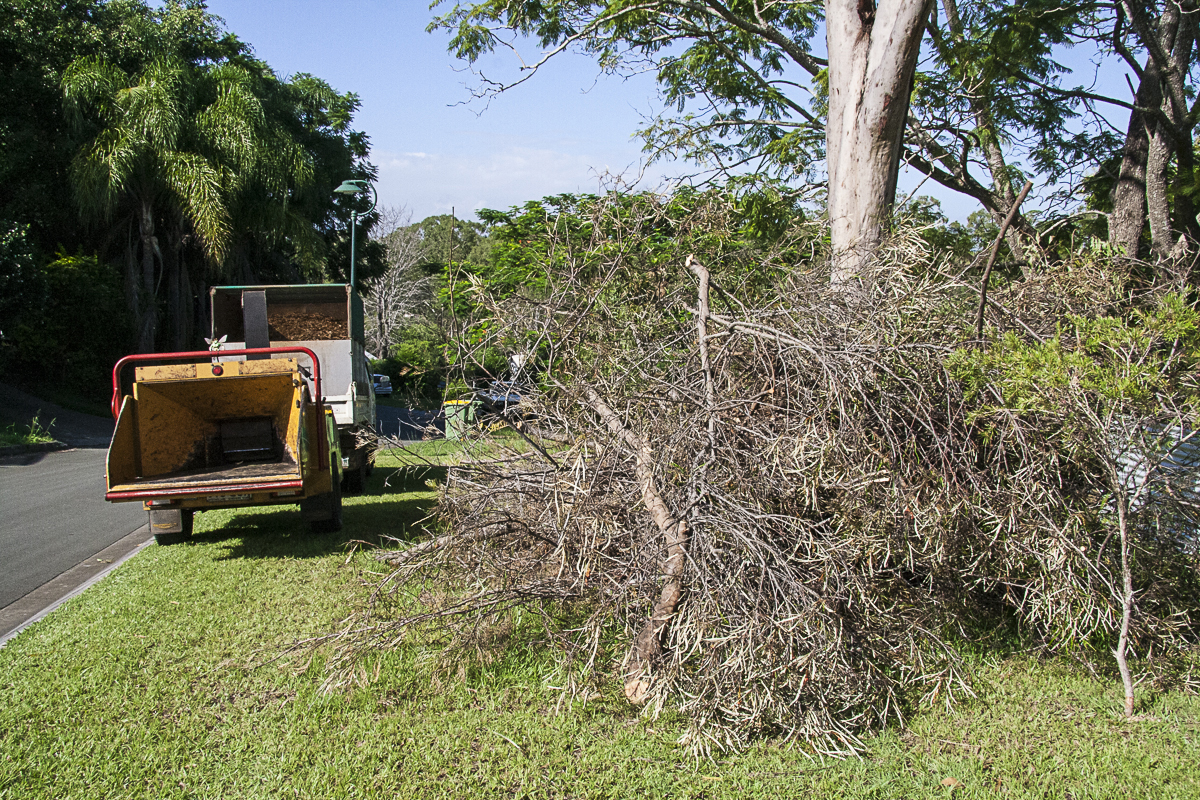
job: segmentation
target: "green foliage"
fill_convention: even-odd
[[[46,2],[42,0],[14,0],[0,10],[0,217],[24,225],[35,252],[94,252],[101,261],[124,261],[128,308],[135,317],[141,347],[196,347],[202,322],[194,318],[198,305],[187,300],[211,284],[233,277],[244,283],[318,281],[348,274],[349,211],[336,205],[331,190],[345,177],[373,177],[366,136],[350,128],[358,97],[339,93],[311,74],[281,80],[198,1],[174,0],[152,6],[142,0]],[[381,248],[367,241],[374,214],[360,221],[360,277],[382,270]],[[154,342],[160,316],[170,328],[170,340]],[[129,248],[129,227],[138,233]]]
[[[715,158],[735,163],[760,158],[789,175],[804,173],[823,148],[822,124],[795,91],[797,84],[788,78],[797,65],[815,75],[822,62],[810,54],[810,42],[819,29],[823,9],[819,3],[787,3],[756,8],[752,15],[743,6],[731,6],[724,15],[689,3],[669,2],[652,8],[625,0],[552,4],[487,0],[468,4],[456,4],[429,26],[451,31],[450,52],[473,62],[496,48],[505,32],[537,40],[544,49],[570,43],[594,58],[606,72],[654,65],[666,105],[680,113],[676,118],[657,121],[642,132],[649,149],[688,156],[702,162]]]
[[[398,329],[387,358],[373,362],[373,371],[390,376],[394,391],[428,404],[435,398],[440,399],[439,384],[445,379],[447,364],[446,355],[447,343],[445,331],[435,324],[406,325]]]
[[[664,297],[683,276],[678,268],[689,254],[704,253],[717,270],[733,269],[738,279],[751,278],[761,290],[777,272],[762,273],[745,258],[755,251],[785,242],[798,262],[812,257],[811,242],[787,239],[805,219],[794,197],[772,183],[735,181],[725,188],[697,189],[681,187],[669,195],[654,194],[560,195],[501,212],[485,210],[479,213],[492,227],[493,256],[489,271],[480,271],[480,291],[499,301],[521,290],[529,298],[543,295],[555,275],[569,273],[586,282],[607,282],[616,298]],[[614,270],[599,266],[611,261],[617,265]]]
[[[20,376],[23,381],[68,385],[84,397],[96,399],[107,397],[111,390],[111,366],[132,348],[133,328],[122,296],[120,275],[112,265],[100,262],[95,256],[69,256],[60,253],[58,258],[38,271],[38,282],[45,287],[44,304],[39,308],[29,309],[10,330],[5,331],[3,358],[0,365],[6,373]]]
[[[148,7],[137,2],[99,2],[95,0],[11,0],[0,5],[0,217],[19,221],[29,227],[31,240],[44,252],[53,252],[59,245],[71,250],[85,243],[87,233],[79,226],[77,210],[64,200],[69,196],[68,169],[78,144],[68,134],[62,110],[59,82],[68,65],[77,59],[106,53],[114,63],[130,68],[147,32]]]
[[[0,220],[0,348],[6,344],[4,331],[12,332],[23,317],[30,318],[42,309],[46,298],[46,287],[43,273],[37,269],[31,246],[28,241],[27,228],[5,220]]]
[[[1101,417],[1114,407],[1127,414],[1152,415],[1166,394],[1184,403],[1195,403],[1200,386],[1192,380],[1192,371],[1200,356],[1200,313],[1182,294],[1168,293],[1150,309],[1132,309],[1127,318],[1068,316],[1053,339],[1043,342],[1028,342],[1009,331],[986,349],[959,349],[947,363],[955,377],[962,382],[966,399],[980,405],[979,415],[1002,409],[1066,416],[1069,424],[1073,404],[1063,403],[1067,392],[1087,398]],[[988,393],[993,389],[1001,393],[997,399]]]
[[[49,427],[53,425],[53,420],[47,425],[43,426],[37,414],[28,425],[18,426],[15,422],[0,430],[0,446],[25,445],[47,444],[55,441],[53,437],[49,432]]]
[[[483,265],[489,262],[491,243],[487,236],[487,223],[461,219],[448,215],[436,215],[426,218],[417,224],[421,243],[418,265],[428,272],[440,271],[444,272],[452,265]]]
[[[161,202],[166,204],[166,214],[181,214],[187,227],[199,237],[205,256],[217,263],[224,258],[230,233],[229,212],[223,196],[223,174],[235,175],[252,166],[246,162],[252,155],[241,151],[257,109],[249,105],[245,96],[228,97],[239,88],[237,79],[218,89],[222,106],[191,103],[201,88],[194,84],[201,76],[186,63],[172,58],[156,58],[133,76],[99,58],[84,58],[73,63],[62,78],[67,115],[76,128],[94,132],[73,162],[72,175],[81,208],[89,218],[110,221],[124,201],[131,203],[128,213],[141,220],[143,235],[153,234],[152,220],[147,219]]]

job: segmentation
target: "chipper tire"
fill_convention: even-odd
[[[164,546],[178,544],[191,539],[194,525],[194,509],[154,509],[149,512],[150,527],[157,545]]]
[[[357,468],[346,471],[342,482],[342,488],[345,494],[350,495],[355,495],[362,494],[364,490],[366,481],[367,469],[365,464],[360,464]]]
[[[315,505],[320,503],[322,512],[328,510],[326,519],[310,521],[310,531],[320,534],[337,532],[341,530],[343,525],[342,514],[342,490],[339,470],[336,464],[331,466],[333,490],[329,493],[312,498],[304,502]]]

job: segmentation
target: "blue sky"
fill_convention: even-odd
[[[626,79],[601,75],[593,60],[574,55],[561,56],[528,82],[483,104],[471,100],[471,89],[479,85],[478,77],[447,53],[448,33],[424,31],[433,15],[426,0],[209,0],[208,8],[282,76],[308,71],[342,92],[355,91],[362,99],[355,126],[371,135],[373,161],[379,168],[378,190],[381,204],[407,208],[415,221],[454,209],[461,218],[482,207],[502,209],[551,194],[598,191],[605,174],[636,178],[643,165],[641,144],[632,133],[661,107],[653,77],[645,74]],[[918,191],[938,198],[948,218],[962,221],[980,205],[927,180]],[[665,179],[693,171],[687,164],[650,166],[639,185],[644,188],[660,187]],[[516,61],[507,53],[486,59],[476,67],[489,76],[511,79],[516,73]],[[1091,84],[1096,77],[1087,51],[1061,53],[1080,74],[1064,82]],[[1101,87],[1123,97],[1123,69],[1114,64],[1099,73]],[[922,176],[902,173],[898,200],[918,186]],[[813,50],[823,51],[823,38],[817,35]],[[1128,115],[1118,113],[1116,122],[1122,129]],[[1039,205],[1037,188],[1028,205]],[[535,46],[522,56],[537,58]]]
[[[478,101],[466,104],[479,79],[448,54],[446,32],[425,33],[432,14],[423,0],[276,1],[210,0],[207,7],[279,74],[312,73],[342,92],[353,91],[362,99],[355,126],[370,135],[373,161],[379,168],[378,190],[381,204],[407,207],[415,221],[452,210],[463,217],[482,207],[502,209],[548,195],[566,192],[597,192],[603,173],[636,175],[641,165],[641,145],[631,134],[658,105],[654,79],[646,74],[629,80],[601,76],[594,62],[579,56],[562,58],[528,82],[482,106]],[[514,75],[512,58],[495,57],[480,66],[486,74]],[[652,188],[665,176],[684,168],[657,167],[647,174],[645,185]]]

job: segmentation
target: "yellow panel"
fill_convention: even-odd
[[[297,359],[289,358],[287,359],[267,359],[239,362],[241,375],[247,375],[296,371]]]
[[[138,405],[137,413],[143,477],[153,477],[181,470],[211,466],[219,460],[219,423],[223,420],[272,417],[275,430],[283,438],[287,454],[294,460],[298,454],[295,445],[287,446],[301,383],[291,371],[242,376],[204,377],[201,364],[201,376],[190,380],[135,383],[134,390]],[[230,362],[221,366],[229,366],[240,362]]]
[[[198,369],[198,377],[204,378],[217,377],[213,371],[214,365],[221,368],[221,377],[227,378],[243,376],[295,372],[297,363],[296,359],[289,358],[285,359],[264,359],[249,361],[223,361],[218,364],[207,363],[196,365]],[[228,355],[237,351],[223,351]]]
[[[175,364],[148,366],[140,366],[135,369],[135,380],[140,381],[165,380],[176,380],[196,377],[197,364]]]
[[[138,476],[138,448],[135,413],[136,404],[131,396],[125,395],[106,459],[106,478],[108,491],[116,485],[130,483]]]

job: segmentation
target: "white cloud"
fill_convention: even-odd
[[[488,150],[459,147],[452,153],[395,154],[384,151],[374,151],[371,158],[379,167],[378,189],[381,203],[407,207],[416,221],[435,214],[449,213],[452,207],[457,215],[468,216],[480,208],[504,209],[546,196],[564,193],[595,193],[602,190],[601,180],[611,175],[633,176],[639,168],[639,163],[619,165],[613,159],[546,148],[511,145]]]

